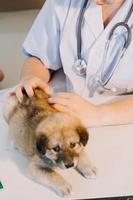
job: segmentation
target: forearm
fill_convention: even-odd
[[[32,76],[30,77],[35,77],[39,78],[47,83],[50,80],[51,76],[50,70],[46,68],[46,66],[37,58],[33,57],[29,57],[26,61],[22,69],[21,76],[21,80],[27,77]]]
[[[99,106],[99,114],[100,112],[99,119],[99,126],[106,125],[113,125],[128,124],[133,123],[133,96],[130,96],[125,99],[121,100],[120,100],[116,102],[105,105],[103,105]]]

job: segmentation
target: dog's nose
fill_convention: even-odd
[[[65,164],[66,169],[67,168],[70,168],[74,166],[74,163],[69,163],[71,164]]]

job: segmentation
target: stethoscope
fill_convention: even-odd
[[[92,77],[88,83],[88,88],[90,92],[89,97],[93,96],[98,87],[104,87],[108,82],[112,76],[120,60],[123,56],[131,41],[131,29],[127,23],[133,11],[133,3],[124,21],[122,22],[120,22],[114,25],[109,34],[104,52],[103,60],[102,65],[95,75],[93,76]],[[86,76],[87,67],[87,63],[86,62],[82,57],[81,55],[82,41],[81,35],[82,23],[85,11],[89,2],[90,5],[90,1],[86,0],[85,0],[83,5],[80,11],[77,29],[77,59],[72,67],[73,71],[79,76],[84,77]],[[109,66],[104,71],[105,67],[106,61],[108,54],[109,48],[112,41],[112,39],[115,33],[116,29],[120,28],[118,27],[123,27],[125,30],[126,35],[123,35],[123,39],[124,41],[120,53],[118,52],[116,47],[116,54],[118,54],[117,58],[114,54],[114,56],[113,59]]]

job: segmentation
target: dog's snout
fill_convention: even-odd
[[[74,166],[74,163],[69,163],[71,164],[65,164],[66,169],[67,168],[70,168]]]

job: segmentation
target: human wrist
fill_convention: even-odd
[[[26,81],[37,77],[33,75],[25,75],[21,77],[20,80],[21,81]]]
[[[91,108],[92,112],[88,115],[90,115],[88,121],[88,127],[94,127],[101,126],[103,122],[102,116],[103,118],[103,112],[101,106],[97,105],[92,105],[92,110]]]
[[[89,116],[87,120],[87,128],[93,127],[104,126],[109,125],[113,123],[113,112],[110,107],[111,106],[105,105],[92,105],[91,112],[91,114],[89,111]]]
[[[105,103],[104,105],[100,105],[99,108],[99,126],[105,126],[114,124],[115,120],[115,114],[112,106],[107,104],[107,106]]]
[[[32,57],[28,59],[24,65],[21,72],[21,79],[36,78],[37,78],[45,82],[46,83],[48,83],[50,79],[51,76],[50,71],[45,64],[42,63],[39,59]]]
[[[87,102],[88,106],[87,106],[83,109],[81,113],[82,113],[81,116],[81,120],[83,124],[86,128],[90,128],[94,127],[99,126],[99,120],[100,110],[99,106],[92,104]]]

